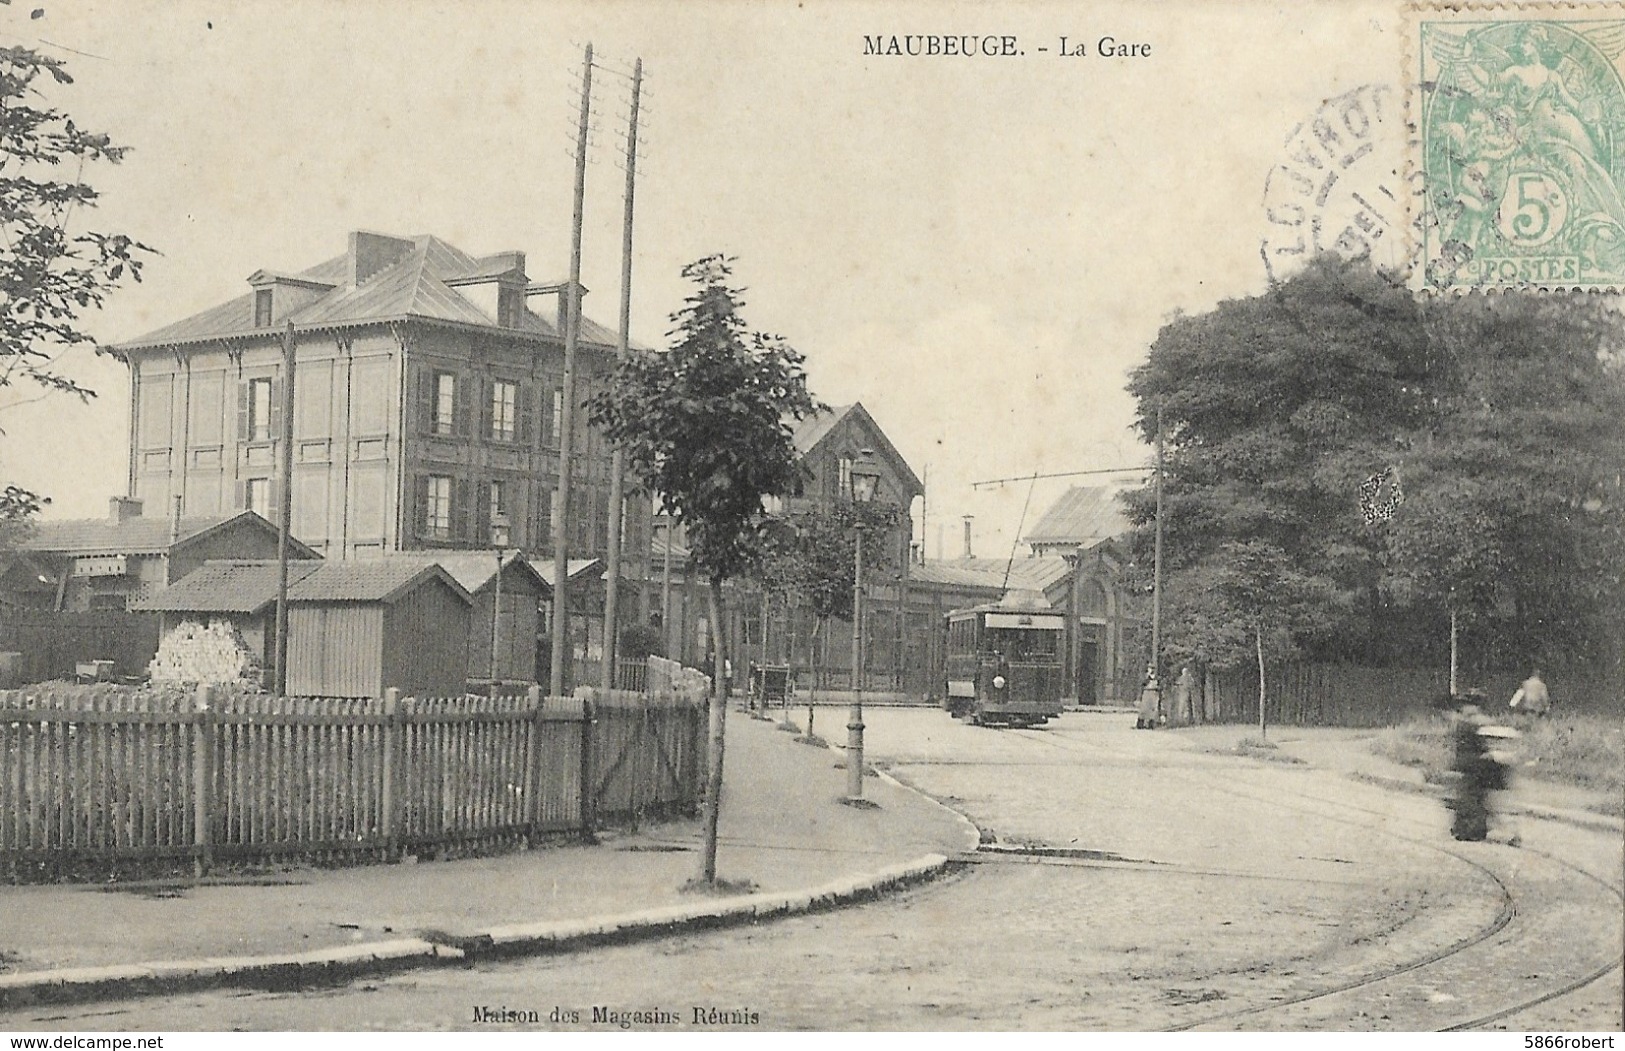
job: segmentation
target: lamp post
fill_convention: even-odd
[[[491,648],[490,675],[492,696],[497,695],[498,667],[500,612],[502,596],[502,579],[505,549],[510,541],[510,521],[506,513],[499,510],[493,514],[490,526],[490,538],[495,550],[496,562],[491,633]]]
[[[863,648],[862,644],[863,602],[863,523],[861,517],[861,507],[873,501],[879,482],[879,476],[872,463],[872,450],[864,449],[850,467],[849,496],[853,505],[855,542],[854,555],[852,666],[852,697],[848,726],[847,762],[848,780],[848,802],[863,801],[864,753],[864,728],[862,704],[863,682]]]

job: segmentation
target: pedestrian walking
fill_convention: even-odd
[[[1447,805],[1453,812],[1451,831],[1453,838],[1460,841],[1483,841],[1487,839],[1495,812],[1492,793],[1509,788],[1508,759],[1494,748],[1518,734],[1509,728],[1489,724],[1477,702],[1482,699],[1482,691],[1472,690],[1460,696],[1452,728],[1453,757],[1452,768],[1456,776],[1454,791]],[[1518,845],[1518,835],[1510,832],[1507,837],[1510,845]]]
[[[1509,702],[1509,706],[1512,710],[1537,717],[1549,715],[1551,708],[1550,692],[1543,680],[1539,668],[1533,670],[1531,676],[1521,683]]]
[[[1148,667],[1140,695],[1135,729],[1154,729],[1158,724],[1161,706],[1161,692],[1154,665]]]

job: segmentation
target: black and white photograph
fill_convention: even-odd
[[[1613,1049],[1625,1014],[1625,3],[1422,0],[700,0],[0,0],[0,1031],[10,1048],[200,1048],[317,1033],[364,1041],[563,1039],[622,1031],[690,1041],[802,1032],[1092,1034],[1113,1044],[1457,1032],[1537,1051]]]

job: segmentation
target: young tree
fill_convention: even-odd
[[[902,509],[887,503],[858,504],[846,502],[780,516],[775,527],[767,532],[753,575],[770,595],[807,600],[816,625],[809,641],[809,665],[816,683],[820,671],[815,649],[818,637],[826,638],[831,619],[850,619],[853,615],[856,534],[861,528],[868,539],[891,535],[902,521]],[[895,567],[894,545],[870,541],[863,544],[864,579],[880,579],[878,575]],[[807,736],[812,736],[812,707],[809,699]]]
[[[628,473],[660,496],[664,509],[686,529],[692,565],[706,578],[717,673],[710,708],[710,771],[705,806],[701,882],[716,883],[716,838],[722,782],[726,701],[723,669],[728,659],[724,632],[722,583],[750,570],[765,521],[764,498],[790,491],[799,469],[790,423],[822,409],[807,390],[802,356],[779,337],[749,332],[740,314],[742,290],[731,286],[732,260],[715,254],[687,265],[681,273],[698,288],[672,317],[674,342],[668,351],[632,352],[615,367],[608,387],[589,401],[589,417],[625,453]]]
[[[81,313],[101,307],[107,295],[125,279],[141,280],[142,258],[153,250],[122,233],[69,232],[77,211],[94,207],[100,195],[82,178],[86,166],[97,162],[118,163],[128,150],[112,143],[107,135],[80,128],[68,115],[43,103],[42,83],[62,87],[74,83],[60,60],[20,47],[0,48],[0,296],[0,410],[26,399],[13,391],[20,386],[34,389],[29,399],[61,391],[88,401],[95,394],[58,369],[64,353],[95,341],[82,327]]]

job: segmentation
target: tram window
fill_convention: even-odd
[[[1057,639],[1060,633],[1052,630],[1009,628],[989,629],[985,649],[996,651],[1011,659],[1020,659],[1044,657],[1053,657],[1057,651]]]

